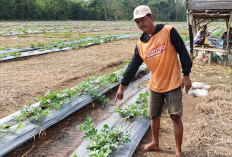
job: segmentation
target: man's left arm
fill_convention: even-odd
[[[174,46],[176,50],[179,55],[180,60],[181,62],[183,77],[182,84],[182,88],[185,87],[186,94],[188,92],[192,85],[191,86],[191,81],[189,75],[189,74],[191,71],[192,66],[192,62],[189,55],[184,43],[182,39],[176,29],[173,27],[170,32],[171,40],[171,41]]]

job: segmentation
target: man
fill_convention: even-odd
[[[209,35],[206,30],[207,29],[207,25],[204,25],[201,30],[202,31],[198,31],[195,37],[194,41],[194,45],[204,45],[205,37],[209,36]]]
[[[191,70],[192,64],[188,53],[182,39],[176,30],[176,29],[169,25],[154,25],[153,20],[153,15],[149,7],[144,5],[142,5],[135,8],[134,13],[134,20],[139,28],[143,31],[143,34],[138,42],[131,62],[128,66],[119,87],[115,98],[115,102],[119,99],[120,101],[123,97],[123,92],[137,71],[142,62],[145,62],[151,72],[151,78],[149,82],[150,94],[150,98],[149,102],[148,113],[151,118],[152,142],[148,144],[142,145],[142,149],[146,151],[153,149],[158,150],[159,148],[159,142],[158,138],[160,123],[160,117],[164,100],[165,99],[168,104],[168,111],[170,116],[173,121],[174,125],[174,129],[176,144],[176,154],[178,157],[182,157],[181,148],[183,133],[183,126],[181,118],[182,114],[182,98],[181,85],[185,87],[186,93],[191,87],[191,82],[189,76]],[[181,78],[180,69],[177,54],[178,51],[182,66],[182,71],[184,75],[182,81]]]

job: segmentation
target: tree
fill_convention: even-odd
[[[80,2],[71,1],[69,4],[69,15],[70,19],[79,20],[84,19],[85,13],[84,15],[84,10]]]
[[[131,20],[133,17],[133,11],[136,6],[144,4],[149,6],[154,14],[155,20],[166,21],[186,20],[186,13],[185,4],[183,0],[0,0],[0,18],[3,19],[44,19],[48,20],[52,19],[61,20],[67,19],[84,20]]]
[[[176,14],[177,12],[176,19],[178,21],[186,21],[186,6],[185,8],[186,5],[184,4],[186,3],[181,0],[177,0],[176,5],[176,12],[177,10]]]
[[[15,14],[14,1],[12,0],[1,0],[0,3],[0,19],[13,19],[15,18]]]
[[[169,19],[169,9],[170,9],[169,7],[170,3],[169,5],[169,0],[150,0],[148,3],[148,4],[151,8],[153,12],[155,20],[163,20],[168,21]]]

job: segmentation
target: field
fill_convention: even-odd
[[[46,91],[62,91],[70,89],[88,78],[93,77],[97,75],[101,76],[123,68],[126,60],[131,59],[137,41],[141,33],[135,24],[131,21],[110,22],[98,21],[54,21],[42,22],[0,22],[0,52],[4,52],[1,58],[11,58],[0,62],[0,79],[1,83],[0,94],[0,119],[22,109],[26,104],[31,105],[38,101],[37,97],[44,98]],[[188,157],[211,156],[232,156],[232,141],[231,137],[232,131],[232,118],[230,113],[232,93],[232,68],[219,65],[213,65],[209,66],[195,59],[192,70],[191,76],[192,82],[201,82],[211,86],[208,95],[204,97],[194,97],[189,94],[183,94],[184,112],[183,120],[184,124],[184,134],[183,147],[184,155]],[[28,156],[70,156],[83,140],[84,132],[77,129],[76,127],[83,123],[89,116],[93,119],[95,127],[110,116],[114,111],[115,107],[123,102],[114,103],[114,96],[118,86],[105,93],[109,100],[107,104],[101,105],[102,102],[95,101],[86,106],[57,123],[53,126],[40,133],[35,140],[32,139],[9,153],[5,156],[22,156],[26,154]],[[155,156],[160,157],[175,156],[175,147],[172,122],[165,111],[162,116],[160,138],[161,152],[144,152],[140,150],[138,146],[133,156],[135,157],[148,156],[146,157]],[[185,42],[188,43],[188,33],[186,22],[176,22],[171,24],[176,28]],[[27,48],[39,48],[31,51],[41,52],[48,51],[48,53],[23,57],[19,57],[24,53],[28,53],[21,50]],[[145,143],[151,141],[151,132],[148,130],[141,143]],[[208,26],[209,31],[218,27],[222,27],[222,23],[213,23]],[[127,97],[133,96],[132,91]],[[119,38],[126,35],[130,35],[121,39]],[[73,44],[66,44],[71,41]],[[53,50],[57,50],[51,53],[49,53]],[[147,81],[142,82],[145,85]]]

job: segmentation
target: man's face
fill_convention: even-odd
[[[149,16],[151,17],[147,16],[143,16],[145,17],[135,19],[135,21],[139,29],[143,31],[145,33],[150,32],[148,31],[152,28],[153,20],[153,15]]]
[[[202,30],[200,31],[205,32],[206,31],[205,27],[202,27]]]

